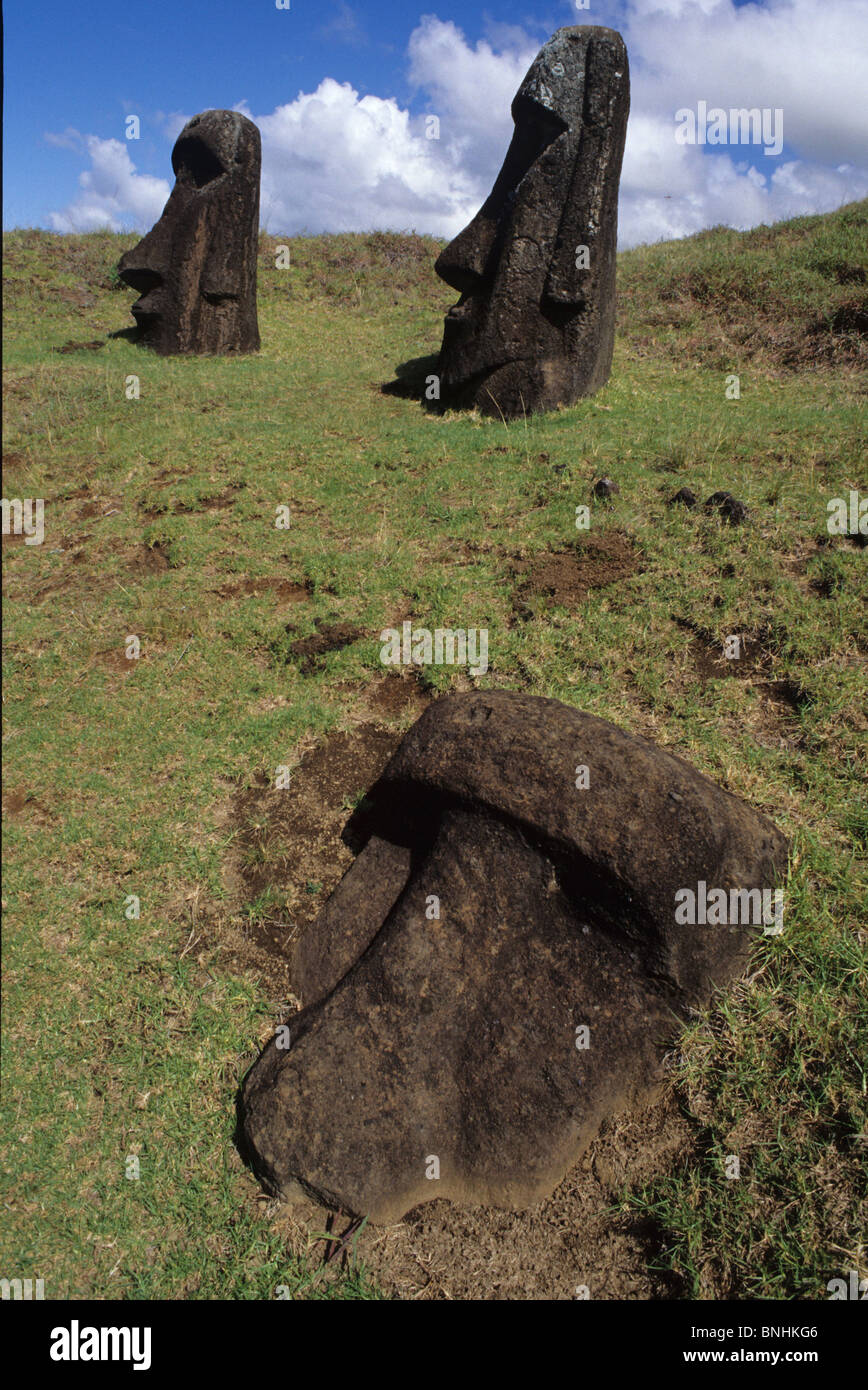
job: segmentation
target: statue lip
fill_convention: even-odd
[[[140,292],[140,296],[130,307],[130,311],[140,331],[150,331],[163,317],[160,305],[160,292],[165,282],[163,275],[147,266],[135,265],[120,271],[120,278],[132,287]]]
[[[157,296],[152,288],[139,295],[141,296],[130,306],[133,313],[141,313],[151,315],[155,315],[159,313],[159,306],[157,302]]]

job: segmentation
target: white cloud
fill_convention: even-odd
[[[78,130],[70,126],[62,132],[45,131],[44,138],[47,143],[57,148],[63,148],[78,152],[84,148],[84,138]]]
[[[737,7],[729,0],[621,0],[622,26],[631,60],[632,107],[621,187],[620,245],[686,234],[717,223],[739,227],[832,208],[868,193],[868,121],[858,58],[868,50],[868,4],[857,0],[782,0]],[[455,24],[427,15],[411,34],[407,75],[420,98],[415,107],[440,119],[440,140],[427,140],[424,114],[413,116],[393,99],[364,95],[330,78],[264,116],[238,104],[259,125],[263,139],[262,218],[269,230],[281,233],[380,229],[417,230],[451,237],[473,216],[490,189],[509,143],[511,99],[541,43],[516,26],[489,26],[488,38],[472,45]],[[89,136],[86,143],[92,167],[81,176],[82,195],[50,220],[56,230],[153,225],[169,192],[168,182],[136,173],[124,143]],[[712,106],[783,108],[785,148],[780,161],[751,146],[703,148],[676,144],[674,113],[701,100]],[[173,139],[185,118],[175,114],[166,126]],[[73,140],[70,130],[53,142]]]
[[[411,83],[428,97],[428,109],[441,118],[441,136],[452,158],[458,159],[477,184],[477,204],[481,203],[490,189],[507,149],[513,128],[510,110],[513,97],[541,44],[513,28],[498,30],[502,48],[497,52],[484,40],[471,47],[455,24],[425,15],[411,37],[409,47]]]
[[[413,118],[392,99],[358,95],[350,86],[326,78],[313,94],[304,94],[267,116],[253,115],[263,138],[262,222],[270,230],[281,233],[385,229],[456,233],[476,210],[477,189],[470,175],[442,148],[442,142],[426,139],[424,117]]]
[[[669,118],[638,115],[631,117],[621,181],[619,212],[619,244],[625,246],[684,236],[717,224],[743,229],[817,211],[827,211],[868,194],[868,168],[858,169],[851,165],[830,166],[805,160],[770,161],[752,147],[737,146],[707,154],[699,146],[679,145],[674,139],[674,124]]]
[[[80,175],[79,183],[84,193],[63,211],[51,213],[49,218],[53,230],[61,232],[97,230],[106,227],[114,231],[122,230],[130,225],[146,227],[156,221],[169,195],[170,187],[166,180],[136,173],[126,144],[118,140],[87,136],[85,143],[91,162],[91,168]]]
[[[868,164],[868,115],[865,98],[864,56],[868,50],[868,7],[863,0],[776,0],[738,7],[730,0],[632,0],[623,29],[633,69],[634,107],[664,116],[703,99],[713,106],[782,108],[785,139],[804,158],[822,162]]]
[[[343,0],[339,0],[336,14],[318,30],[318,37],[355,46],[365,46],[369,41],[366,34],[359,22],[355,11]]]

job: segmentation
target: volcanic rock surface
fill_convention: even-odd
[[[618,190],[629,106],[629,74],[626,47],[618,32],[599,26],[576,26],[559,29],[538,54],[511,105],[515,131],[500,174],[478,216],[441,252],[434,269],[462,297],[446,316],[439,368],[441,399],[449,407],[475,406],[486,414],[513,418],[566,405],[599,389],[608,379],[613,354]]]
[[[772,823],[675,756],[596,717],[545,699],[498,691],[447,696],[430,706],[410,730],[354,820],[364,847],[299,945],[293,983],[305,1007],[266,1048],[245,1079],[239,1104],[247,1152],[266,1187],[290,1199],[300,1194],[377,1222],[395,1221],[418,1203],[435,1198],[522,1208],[549,1194],[610,1114],[648,1102],[661,1077],[661,1051],[688,1010],[742,971],[755,925],[678,925],[675,894],[702,885],[733,891],[772,888],[786,869],[787,842]]]
[[[259,221],[261,142],[257,126],[242,114],[227,110],[209,110],[191,118],[180,134],[171,155],[176,182],[159,221],[138,245],[123,255],[118,266],[119,277],[141,294],[131,311],[137,322],[138,340],[163,355],[248,353],[260,348],[256,302],[256,279]]]

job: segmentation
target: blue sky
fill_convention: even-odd
[[[404,0],[373,0],[351,5],[345,0],[291,0],[290,11],[277,11],[273,0],[151,0],[144,3],[104,0],[41,4],[36,0],[8,0],[4,6],[6,58],[4,150],[6,225],[43,224],[52,210],[74,199],[82,163],[74,151],[47,144],[44,133],[74,130],[123,139],[125,114],[139,112],[144,127],[135,160],[140,171],[168,178],[162,123],[166,115],[248,103],[257,111],[270,111],[330,76],[365,93],[395,97],[402,105],[425,104],[408,81],[406,54],[410,34],[427,11],[457,23],[474,42],[500,25],[520,24],[543,41],[570,18],[570,5],[556,1],[543,5],[439,3],[418,8]],[[598,5],[596,13],[617,14],[618,4]]]
[[[580,11],[572,0],[544,0],[543,4],[432,0],[418,9],[409,0],[293,0],[290,11],[278,10],[273,0],[130,0],[85,0],[75,5],[9,0],[5,9],[5,224],[83,231],[98,225],[145,228],[156,219],[171,186],[170,147],[184,119],[210,106],[242,107],[263,132],[263,222],[273,231],[369,229],[377,225],[451,235],[473,214],[491,185],[509,141],[511,97],[533,55],[552,32],[565,23],[605,23],[622,31],[629,46],[633,100],[622,188],[622,244],[682,234],[722,221],[739,226],[838,205],[868,192],[868,135],[860,54],[868,51],[868,4],[860,0],[678,0],[592,0]],[[786,136],[780,156],[767,157],[760,148],[682,148],[673,141],[673,113],[698,101],[782,109]],[[443,122],[437,145],[425,139],[424,116],[433,111]],[[125,140],[125,117],[140,116],[141,139]]]

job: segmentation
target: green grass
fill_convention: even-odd
[[[133,237],[12,232],[6,239],[5,497],[46,497],[45,545],[6,544],[4,993],[2,1154],[5,1200],[0,1273],[45,1279],[47,1297],[270,1298],[281,1283],[297,1297],[376,1297],[363,1270],[321,1279],[317,1251],[289,1252],[232,1144],[235,1089],[283,1003],[253,971],[236,969],[225,941],[281,910],[286,874],[250,896],[225,871],[237,848],[236,797],[338,729],[354,730],[364,693],[381,677],[379,631],[409,616],[418,626],[488,627],[491,669],[478,683],[552,696],[657,739],[774,817],[794,841],[785,935],[759,943],[750,977],[684,1031],[673,1080],[697,1141],[685,1168],[623,1201],[646,1215],[682,1297],[824,1297],[827,1280],[865,1263],[866,1024],[865,551],[826,533],[826,501],[865,486],[865,335],[850,326],[865,270],[866,204],[742,235],[720,230],[620,257],[621,326],[610,385],[571,409],[513,424],[426,411],[420,402],[380,392],[401,364],[436,353],[451,292],[433,276],[434,241],[385,235],[291,239],[291,269],[275,269],[276,239],[260,243],[260,355],[242,360],[158,358],[117,337],[97,351],[55,352],[129,326],[130,292],[118,287],[112,269]],[[634,575],[570,608],[527,593],[517,614],[518,571],[579,541],[574,512],[603,472],[620,482],[618,498],[592,507],[592,530],[625,532],[642,562]],[[751,634],[763,660],[750,677],[700,681],[688,622],[718,644],[731,632]],[[748,528],[665,505],[677,487],[731,491],[752,509]],[[320,624],[352,623],[363,635],[304,674],[289,649]],[[308,586],[305,604],[240,589],[258,576]],[[265,867],[283,861],[266,824],[246,850]],[[420,677],[432,693],[454,688],[461,673],[431,666]],[[768,699],[771,681],[799,692],[792,708]],[[726,1180],[722,1159],[739,1153],[742,1179]],[[124,661],[127,635],[140,636],[142,659]],[[740,375],[741,399],[726,400],[725,377]],[[308,874],[298,888],[312,899],[324,886]],[[125,399],[128,375],[140,377],[141,399]],[[291,506],[290,530],[273,525],[281,505]],[[139,920],[124,916],[130,894],[142,900]],[[126,1178],[128,1156],[140,1158],[140,1179]]]
[[[834,214],[807,216],[741,233],[718,227],[684,240],[636,248],[621,257],[622,274],[631,291],[621,301],[621,327],[637,347],[652,344],[681,360],[732,371],[734,360],[761,362],[765,367],[810,372],[836,367],[840,371],[867,363],[868,279],[865,248],[868,241],[868,203],[849,204]]]

